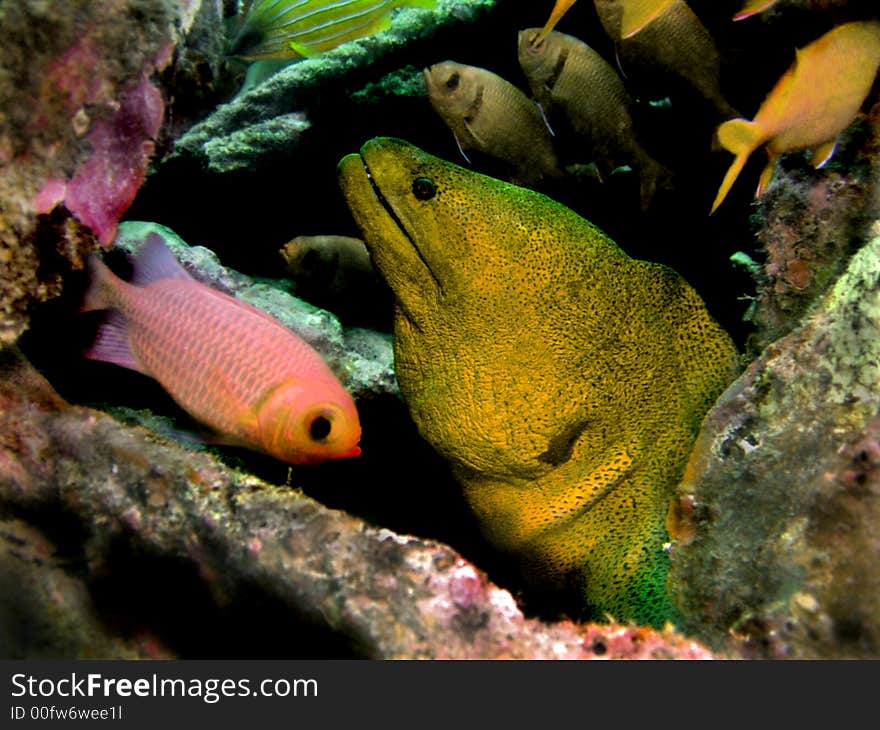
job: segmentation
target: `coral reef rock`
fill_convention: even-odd
[[[880,527],[880,265],[880,224],[874,224],[873,238],[854,255],[846,271],[800,328],[771,345],[726,392],[704,422],[668,523],[673,540],[669,589],[689,628],[712,645],[750,656],[804,658],[880,658]]]
[[[439,31],[473,22],[497,4],[497,0],[474,0],[464,3],[453,0],[441,0],[434,11],[402,9],[391,28],[385,32],[349,43],[323,54],[288,65],[254,86],[246,89],[232,101],[220,107],[207,119],[194,127],[177,141],[172,157],[195,158],[213,172],[225,172],[259,164],[261,159],[274,153],[286,132],[288,145],[295,144],[299,134],[310,126],[305,114],[313,107],[319,107],[326,96],[350,93],[368,81],[367,72],[375,74],[375,69],[394,71],[394,60],[403,48],[430,37]]]
[[[192,581],[200,581],[217,603],[228,603],[237,595],[260,596],[285,608],[280,615],[263,610],[247,635],[252,657],[270,652],[303,622],[346,638],[352,655],[385,658],[712,658],[707,649],[669,629],[662,631],[616,625],[545,624],[523,617],[510,594],[489,583],[484,574],[443,544],[399,535],[320,505],[292,487],[276,487],[226,467],[205,454],[196,454],[162,441],[143,429],[123,426],[104,413],[66,404],[28,363],[9,349],[0,354],[0,509],[23,511],[56,525],[62,520],[73,521],[80,532],[81,562],[70,569],[85,574],[91,583],[112,565],[135,553],[154,561],[167,560],[190,567]],[[73,581],[45,562],[21,556],[23,544],[40,538],[17,538],[6,523],[0,531],[0,576],[36,590],[4,592],[7,611],[27,612],[44,622],[38,647],[16,646],[15,656],[128,656],[122,639],[105,643],[78,640],[100,620],[85,610],[89,600],[80,588],[65,593],[64,606],[49,608],[53,583]],[[204,614],[187,616],[187,602],[171,597],[164,572],[156,590],[171,602],[178,621],[204,622]],[[218,653],[228,658],[230,636],[222,632],[210,635]],[[126,567],[146,582],[143,563]],[[162,656],[160,639],[152,639],[152,652]],[[151,626],[139,628],[140,636],[151,637]],[[262,628],[266,644],[253,643]],[[42,639],[62,636],[54,645]]]
[[[172,0],[116,0],[100,3],[77,0],[66,3],[47,3],[37,0],[5,3],[0,11],[0,31],[4,39],[0,55],[0,277],[0,345],[13,343],[27,326],[29,304],[58,295],[66,272],[82,267],[82,256],[94,248],[96,237],[105,247],[113,240],[118,220],[131,204],[146,175],[166,111],[166,100],[155,77],[170,65],[179,42],[187,40],[187,60],[195,57],[206,22],[220,32],[221,8],[219,0],[199,2]],[[174,76],[179,82],[186,74],[182,71]]]

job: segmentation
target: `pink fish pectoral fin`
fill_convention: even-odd
[[[116,311],[110,311],[105,321],[100,327],[91,346],[84,351],[84,356],[90,359],[106,362],[137,371],[149,376],[150,374],[137,359],[131,349],[129,337],[129,325],[125,317]]]
[[[835,139],[828,141],[817,146],[812,150],[812,163],[814,168],[818,169],[822,167],[828,162],[835,152],[837,144],[837,139]]]
[[[768,162],[761,174],[755,196],[756,199],[762,196],[769,186],[774,176],[776,167],[776,163],[778,159],[778,155],[773,155],[768,152],[769,158]]]

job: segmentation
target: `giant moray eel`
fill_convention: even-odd
[[[674,614],[664,587],[667,569],[665,516],[702,418],[734,373],[738,355],[728,335],[712,320],[699,296],[676,272],[662,265],[631,259],[595,226],[546,196],[469,171],[432,156],[400,140],[379,137],[339,163],[341,187],[377,267],[395,294],[394,351],[399,386],[422,436],[448,459],[490,542],[519,556],[530,577],[563,585],[575,581],[593,615],[660,625]]]

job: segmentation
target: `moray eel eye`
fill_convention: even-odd
[[[448,79],[446,83],[446,87],[451,90],[455,90],[459,86],[460,78],[460,74],[456,72],[451,75]]]
[[[327,438],[330,435],[332,426],[331,421],[325,416],[317,416],[309,425],[308,429],[310,438],[316,442],[320,442]]]
[[[417,199],[424,201],[431,199],[436,195],[437,189],[436,185],[430,178],[424,177],[419,177],[414,180],[412,187],[412,192]]]

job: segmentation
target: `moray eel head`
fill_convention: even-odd
[[[537,583],[576,587],[593,615],[660,625],[674,613],[665,594],[667,509],[703,415],[734,374],[736,350],[692,288],[669,268],[632,259],[592,224],[544,195],[478,174],[432,156],[400,140],[379,137],[339,163],[340,185],[376,266],[393,291],[396,303],[394,330],[395,366],[402,394],[422,435],[449,461],[489,541],[519,558],[528,576]]]

